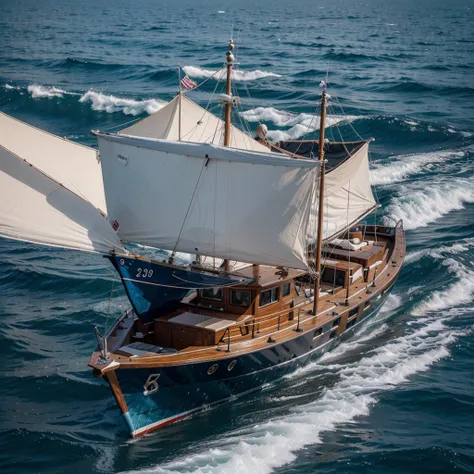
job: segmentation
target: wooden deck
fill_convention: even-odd
[[[253,314],[235,315],[224,315],[235,320],[225,332],[218,343],[207,346],[189,346],[173,354],[148,354],[137,356],[128,356],[111,352],[109,356],[113,363],[100,364],[100,352],[96,352],[92,355],[89,365],[95,369],[97,375],[101,375],[111,370],[117,369],[119,363],[121,369],[160,367],[182,365],[199,362],[211,362],[232,358],[238,354],[255,352],[273,346],[300,336],[302,332],[313,331],[331,321],[341,318],[337,328],[338,335],[346,328],[350,311],[354,316],[354,309],[358,308],[358,316],[364,311],[365,303],[391,287],[399,273],[405,256],[405,238],[403,228],[396,227],[394,237],[384,237],[383,232],[385,228],[381,227],[377,245],[383,249],[383,261],[377,266],[369,269],[367,282],[362,278],[350,285],[350,293],[346,306],[346,289],[325,295],[319,299],[318,312],[316,316],[311,314],[313,304],[310,299],[300,295],[294,299],[294,306],[281,311],[281,315],[271,313],[255,319]],[[215,311],[201,308],[190,309],[201,314],[215,315]],[[373,255],[379,255],[376,250],[364,249],[368,259],[374,259]],[[350,252],[351,261],[355,260],[357,252]],[[338,248],[337,257],[345,259]],[[334,254],[327,257],[334,260]],[[292,318],[288,317],[292,312]],[[169,315],[169,319],[174,315]],[[299,328],[300,332],[295,331]]]

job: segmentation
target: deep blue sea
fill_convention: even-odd
[[[218,407],[138,440],[130,441],[110,392],[87,368],[88,357],[96,345],[92,327],[106,325],[113,273],[102,257],[0,240],[0,471],[5,474],[48,473],[365,473],[474,473],[474,0],[253,0],[133,0],[0,0],[0,110],[53,133],[93,146],[90,129],[109,129],[155,112],[177,92],[177,64],[199,83],[221,67],[232,30],[240,65],[234,80],[242,99],[242,118],[254,129],[260,120],[268,125],[272,139],[313,137],[320,81],[328,77],[330,101],[327,135],[330,139],[374,137],[371,156],[372,180],[382,207],[376,218],[389,222],[402,218],[407,230],[408,249],[405,267],[383,311],[349,341],[319,361],[252,396]],[[114,286],[108,324],[128,306],[122,291]],[[213,77],[189,97],[206,106],[217,83]]]

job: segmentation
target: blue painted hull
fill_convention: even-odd
[[[121,369],[116,371],[129,411],[125,416],[130,431],[133,437],[139,436],[213,405],[244,395],[257,390],[267,383],[274,382],[320,356],[331,349],[343,339],[349,337],[362,322],[376,315],[390,292],[386,290],[383,295],[378,297],[369,310],[359,316],[343,333],[336,337],[332,337],[335,332],[331,322],[326,324],[321,335],[313,339],[314,331],[303,333],[291,340],[259,351],[233,356],[231,351],[228,358],[219,361],[217,368],[210,376],[208,371],[213,364],[208,362],[153,369]],[[150,395],[144,395],[144,385],[149,376],[157,376],[158,391]]]
[[[172,311],[177,308],[180,302],[191,290],[224,286],[250,281],[242,278],[211,274],[200,271],[160,263],[133,257],[112,254],[107,256],[119,274],[129,299],[138,317],[147,323],[162,314]]]

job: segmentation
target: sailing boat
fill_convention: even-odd
[[[369,182],[368,141],[338,143],[325,141],[326,87],[322,90],[320,140],[289,141],[271,145],[260,128],[258,141],[231,124],[231,110],[239,100],[232,93],[233,42],[229,44],[226,66],[226,93],[222,96],[224,121],[198,105],[181,92],[160,111],[117,133],[92,132],[98,138],[99,151],[60,139],[0,113],[0,236],[24,241],[104,254],[116,269],[132,305],[103,336],[96,328],[98,345],[89,362],[95,376],[106,380],[132,437],[138,437],[216,404],[248,394],[319,357],[354,332],[362,322],[375,316],[395,283],[405,257],[405,235],[401,221],[393,227],[365,224],[363,219],[378,208]],[[169,257],[160,261],[129,253],[125,247],[128,242],[170,251]],[[195,256],[191,264],[177,263],[177,251]]]

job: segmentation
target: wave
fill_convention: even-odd
[[[112,113],[121,112],[126,115],[130,115],[135,116],[144,113],[153,114],[162,108],[168,102],[157,99],[148,99],[138,100],[127,98],[119,97],[109,94],[105,94],[101,92],[90,90],[83,94],[79,93],[66,91],[55,86],[48,86],[35,84],[27,85],[27,91],[33,99],[65,99],[65,96],[73,96],[78,97],[78,102],[83,103],[90,103],[93,110],[103,112]],[[14,90],[22,92],[25,88],[11,86],[5,83],[4,88],[9,91]]]
[[[234,69],[232,72],[232,79],[243,82],[256,80],[269,77],[281,77],[281,75],[270,72],[260,70],[248,71]],[[213,77],[215,80],[224,78],[225,73],[225,69],[215,70],[203,69],[197,66],[184,66],[183,69],[188,75],[194,78],[208,78]]]
[[[354,63],[370,61],[381,61],[385,62],[390,61],[396,61],[413,58],[413,55],[408,53],[385,54],[379,55],[369,55],[362,53],[339,51],[334,50],[336,49],[332,49],[323,55],[324,59],[337,61],[339,62]]]
[[[111,63],[105,62],[99,62],[94,60],[68,57],[64,59],[44,61],[42,64],[43,67],[64,69],[65,68],[71,69],[75,68],[89,70],[111,70],[128,69],[130,66],[126,64]]]
[[[467,155],[465,151],[448,150],[444,151],[432,152],[418,154],[402,155],[395,156],[391,162],[387,165],[377,163],[371,164],[371,181],[373,185],[384,185],[403,181],[410,176],[418,173],[424,171],[431,169],[434,164],[455,158],[461,158]]]
[[[474,189],[472,185],[472,181],[468,179],[459,178],[447,183],[425,185],[425,189],[421,190],[413,191],[409,189],[403,189],[401,194],[405,197],[397,197],[393,199],[391,204],[387,208],[388,213],[397,221],[403,219],[405,229],[413,229],[426,226],[443,216],[455,210],[463,209],[465,203],[474,203]]]
[[[474,246],[474,237],[472,238],[468,238],[450,245],[442,245],[435,248],[422,249],[411,252],[407,254],[405,259],[405,263],[414,263],[427,256],[437,260],[446,258],[446,254],[451,255],[457,255],[466,252],[470,251]]]
[[[474,300],[474,272],[468,269],[461,263],[451,258],[449,258],[441,263],[448,268],[449,273],[453,274],[457,277],[456,281],[445,289],[436,291],[425,301],[419,304],[417,308],[413,311],[413,314],[420,316],[433,312],[437,313],[454,308],[460,305],[464,305]]]
[[[108,95],[90,90],[80,97],[79,102],[84,103],[90,102],[93,110],[110,113],[121,112],[126,115],[136,116],[145,112],[149,114],[153,114],[162,108],[167,103],[157,99],[137,100],[117,97],[112,95]]]
[[[239,113],[248,122],[271,122],[279,127],[292,127],[287,130],[269,130],[268,134],[268,138],[273,141],[282,141],[286,140],[297,139],[320,128],[320,116],[305,113],[295,114],[283,111],[270,107],[259,107]],[[363,117],[354,116],[332,115],[326,117],[326,128],[341,123],[348,123]]]
[[[39,85],[33,84],[35,85],[29,85],[27,88],[28,93],[35,99],[38,98],[49,98],[62,97],[67,92],[54,86],[47,86]]]
[[[329,431],[334,431],[342,424],[354,422],[357,417],[369,414],[371,408],[376,402],[381,393],[392,390],[409,379],[413,375],[427,370],[432,364],[449,355],[449,346],[458,338],[459,333],[447,328],[439,318],[423,318],[408,328],[406,334],[396,338],[371,352],[360,360],[341,366],[331,366],[325,369],[338,376],[339,380],[332,387],[324,389],[321,396],[313,402],[294,407],[288,414],[229,434],[211,443],[208,447],[167,464],[131,472],[140,473],[173,473],[177,472],[200,473],[220,473],[257,472],[266,474],[295,460],[296,456],[295,452],[309,445],[322,443],[322,434]]]
[[[454,95],[452,94],[461,95],[470,94],[474,93],[474,88],[439,84],[433,85],[408,80],[406,81],[389,81],[371,85],[370,89],[372,92],[395,93],[403,92],[410,93],[435,93],[443,95]]]

